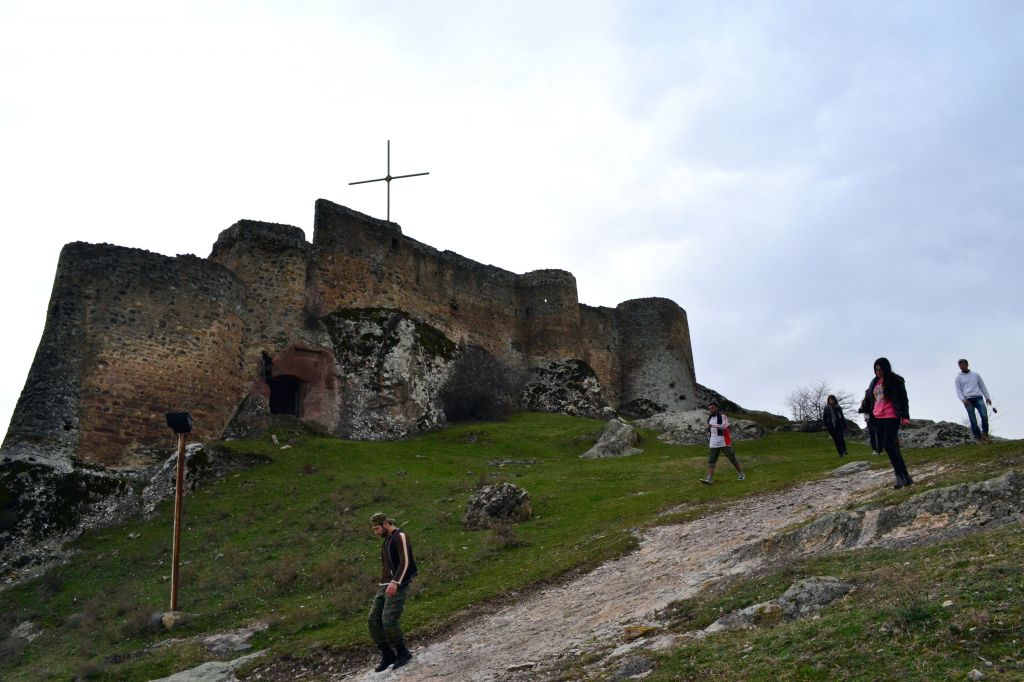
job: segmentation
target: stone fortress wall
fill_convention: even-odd
[[[61,253],[42,340],[3,446],[3,457],[53,459],[70,456],[109,467],[140,463],[149,448],[167,448],[171,439],[162,413],[184,409],[193,413],[197,439],[220,437],[243,399],[259,388],[261,353],[273,356],[275,371],[319,376],[310,394],[326,406],[337,389],[325,368],[333,366],[332,350],[315,320],[337,309],[394,308],[443,332],[452,341],[479,345],[513,365],[531,367],[574,357],[593,367],[613,407],[643,398],[673,410],[696,406],[696,383],[685,310],[665,298],[638,299],[609,308],[580,305],[574,276],[561,270],[543,270],[519,275],[428,246],[403,235],[399,227],[321,199],[316,202],[312,244],[299,228],[242,219],[220,234],[208,259],[186,256],[171,257],[110,245],[68,244]]]
[[[163,412],[189,409],[198,425],[223,424],[225,405],[238,403],[237,389],[246,372],[241,350],[245,344],[245,325],[250,296],[243,282],[230,271],[207,260],[191,256],[168,257],[141,250],[102,244],[70,243],[60,254],[43,336],[4,443],[3,454],[57,461],[70,455],[104,466],[131,464],[133,453],[141,447],[171,444],[171,436],[163,421]],[[213,435],[215,428],[205,427],[202,435]]]

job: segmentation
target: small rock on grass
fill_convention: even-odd
[[[156,612],[152,614],[149,619],[149,624],[151,628],[156,629],[163,628],[167,630],[171,630],[184,625],[192,619],[192,614],[178,611],[176,612]]]

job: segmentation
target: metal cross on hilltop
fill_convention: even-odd
[[[387,174],[385,177],[369,180],[350,182],[349,185],[363,184],[381,181],[387,182],[387,221],[390,222],[390,182],[394,179],[413,177],[418,176],[429,175],[429,172],[416,173],[396,176],[390,175],[390,140],[387,141]]]

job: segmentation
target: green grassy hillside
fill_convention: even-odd
[[[179,609],[196,615],[190,623],[169,635],[147,629],[149,613],[168,608],[171,504],[164,504],[154,519],[86,534],[74,544],[75,554],[67,564],[34,581],[0,593],[0,634],[29,619],[44,630],[32,643],[8,638],[0,646],[0,678],[14,680],[70,679],[144,680],[169,674],[211,658],[197,643],[183,643],[145,650],[170,636],[184,639],[266,620],[272,626],[254,639],[254,648],[269,648],[273,655],[297,657],[366,647],[365,610],[379,571],[379,542],[370,532],[368,519],[375,510],[391,513],[411,537],[421,572],[402,623],[413,642],[456,621],[467,608],[598,563],[632,548],[634,528],[700,514],[712,505],[822,475],[840,463],[826,435],[782,433],[736,446],[749,479],[737,483],[726,461],[713,487],[699,485],[707,448],[669,446],[642,432],[644,453],[627,459],[579,460],[603,423],[558,415],[519,414],[503,422],[460,426],[398,443],[355,442],[278,432],[281,448],[269,440],[223,443],[229,450],[266,456],[270,462],[233,474],[186,497]],[[535,517],[512,528],[470,533],[459,524],[468,495],[483,484],[511,480],[531,492]],[[928,460],[960,464],[931,484],[996,475],[1022,463],[1021,446],[1013,442],[991,446],[908,452],[910,470]],[[853,445],[852,455],[888,467],[883,458],[870,458],[865,446]],[[886,494],[898,500],[924,487]],[[682,511],[659,516],[660,512],[686,503]]]

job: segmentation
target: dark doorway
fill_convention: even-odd
[[[284,414],[299,417],[299,404],[300,384],[297,380],[286,377],[280,377],[269,380],[270,394],[269,406],[271,414]]]

